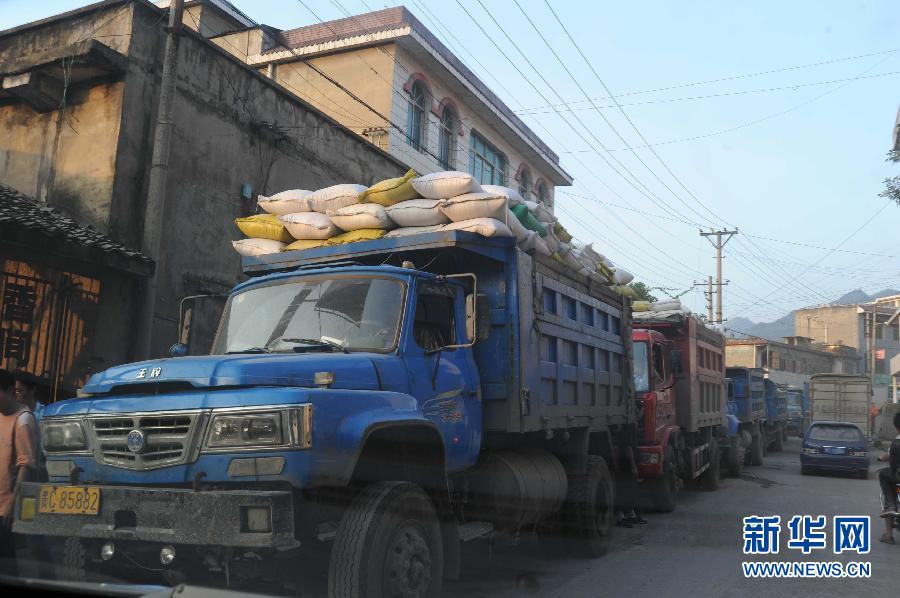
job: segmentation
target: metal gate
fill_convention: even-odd
[[[70,396],[77,387],[81,386],[93,370],[91,345],[99,304],[100,281],[92,278],[42,267],[29,262],[7,259],[0,261],[3,269],[0,279],[0,368],[15,371],[23,371],[32,375],[49,388],[52,401]]]

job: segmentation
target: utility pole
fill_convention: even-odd
[[[724,229],[719,231],[700,231],[701,236],[707,238],[716,250],[716,286],[717,290],[716,295],[716,317],[715,322],[720,324],[724,322],[723,315],[723,287],[726,283],[722,277],[722,250],[729,240],[740,231],[736,230],[726,230]],[[715,242],[710,238],[715,236]]]
[[[156,316],[157,289],[162,267],[163,256],[161,251],[168,184],[168,170],[173,124],[172,106],[174,97],[178,63],[178,49],[183,17],[184,0],[174,0],[170,3],[166,42],[163,60],[163,68],[160,83],[159,100],[152,152],[143,229],[142,252],[156,261],[156,268],[144,291],[136,354],[137,359],[145,359],[151,357]]]
[[[706,291],[707,304],[708,320],[711,324],[713,321],[713,286],[712,277],[710,274],[707,281],[707,293]]]

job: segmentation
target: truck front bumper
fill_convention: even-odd
[[[271,548],[295,546],[293,497],[290,491],[225,490],[192,491],[188,489],[100,486],[99,512],[95,515],[47,513],[42,511],[40,503],[41,487],[66,486],[62,484],[22,483],[18,489],[15,502],[13,531],[19,534],[72,537],[87,539],[130,540],[169,544]]]

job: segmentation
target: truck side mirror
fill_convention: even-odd
[[[169,355],[174,358],[181,357],[187,355],[189,350],[188,345],[182,342],[178,342],[169,347]]]
[[[468,343],[473,343],[476,341],[477,329],[478,328],[476,319],[477,311],[476,298],[474,294],[467,294],[465,298],[465,315],[466,335]]]

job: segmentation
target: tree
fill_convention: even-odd
[[[885,189],[878,195],[880,197],[888,199],[900,206],[900,176],[895,176],[884,179]],[[887,153],[887,161],[890,162],[896,163],[900,162],[900,151],[894,150]]]
[[[646,301],[653,302],[657,301],[657,297],[651,294],[649,287],[643,282],[636,281],[627,285],[637,293],[639,299]]]

